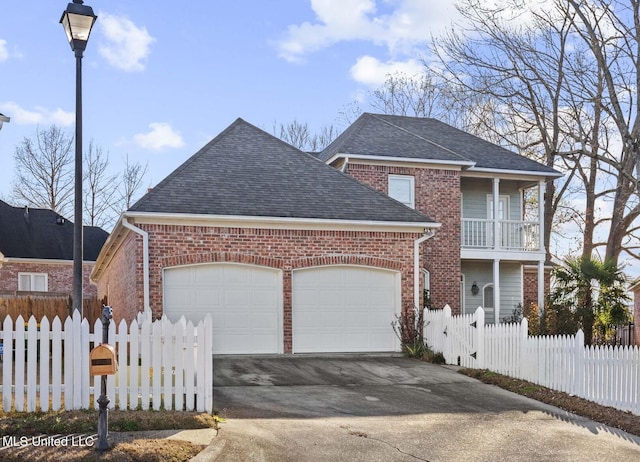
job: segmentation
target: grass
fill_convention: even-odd
[[[600,405],[582,398],[576,397],[563,392],[552,390],[542,386],[485,370],[471,369],[461,369],[460,373],[484,382],[559,408],[611,427],[619,429],[640,437],[640,417],[633,414],[610,407]]]
[[[94,447],[83,444],[71,447],[55,447],[35,446],[31,444],[9,447],[10,437],[22,438],[43,435],[86,435],[92,441],[90,435],[96,434],[98,412],[94,410],[80,410],[39,413],[8,413],[0,412],[0,439],[4,445],[0,449],[0,460],[9,462],[36,461],[88,461],[126,462],[130,461],[153,462],[186,462],[204,448],[184,441],[142,437],[134,432],[183,429],[216,428],[216,420],[214,416],[204,413],[191,412],[139,410],[129,411],[109,411],[109,431],[114,440],[110,450],[100,455]],[[115,437],[113,433],[124,432]]]

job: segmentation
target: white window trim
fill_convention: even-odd
[[[392,180],[410,181],[410,203],[400,201],[405,205],[415,210],[415,180],[414,176],[410,175],[404,175],[390,174],[388,177],[388,187],[387,191],[389,192],[391,188],[390,188]],[[392,198],[391,194],[388,195]],[[393,198],[397,200],[399,199]]]
[[[485,284],[482,288],[483,304],[483,308],[495,309],[495,291],[494,284],[492,283],[487,283],[489,284]],[[487,307],[486,290],[489,288],[493,289],[492,290],[493,298],[491,307]]]
[[[499,202],[504,202],[504,212],[505,216],[499,220],[510,220],[510,195],[499,195]],[[487,218],[490,219],[493,215],[493,195],[487,193]]]
[[[18,274],[18,291],[26,291],[37,292],[32,288],[35,286],[34,281],[35,277],[42,276],[44,277],[44,289],[40,292],[48,292],[48,273],[20,272]],[[21,287],[20,281],[23,276],[29,276],[30,280],[30,288],[28,289]]]

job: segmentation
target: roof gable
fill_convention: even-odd
[[[293,147],[241,119],[237,120],[168,176],[129,209],[134,212],[194,214],[232,216],[277,217],[337,220],[357,220],[424,223],[432,221],[427,217],[372,189],[343,173],[328,166],[316,158]]]
[[[325,162],[338,154],[386,157],[455,163],[471,165],[476,169],[489,169],[534,172],[549,175],[557,176],[558,172],[549,167],[432,118],[424,118],[364,113],[342,134],[317,156]]]
[[[55,212],[47,209],[27,208],[14,207],[0,200],[0,251],[5,257],[66,260],[73,260],[73,223],[65,219]],[[83,226],[84,261],[95,261],[102,247],[108,236],[107,232],[100,228]]]

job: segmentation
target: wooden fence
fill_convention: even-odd
[[[4,291],[0,293],[0,325],[8,315],[15,320],[20,315],[27,321],[32,315],[38,320],[46,316],[49,320],[53,320],[57,316],[61,319],[65,319],[73,312],[72,305],[72,297],[61,293],[41,292],[12,292]],[[88,319],[89,323],[92,323],[101,316],[102,306],[107,304],[106,298],[100,299],[95,297],[83,299],[83,311],[84,317]]]
[[[182,319],[173,324],[164,317],[156,322],[143,316],[129,325],[123,320],[117,326],[112,322],[109,326],[109,342],[117,351],[118,373],[107,377],[107,392],[110,409],[165,409],[213,412],[212,323],[209,315],[196,326]],[[100,393],[100,376],[91,377],[89,373],[89,351],[102,340],[102,321],[96,320],[91,331],[90,323],[76,313],[63,322],[56,316],[51,323],[45,316],[38,323],[33,316],[27,322],[20,316],[13,322],[10,316],[5,318],[0,335],[3,344],[1,396],[3,410],[34,412],[39,410],[80,409],[98,408],[96,400]]]
[[[472,368],[486,369],[581,397],[594,402],[640,415],[640,348],[636,346],[584,346],[584,335],[581,330],[574,336],[529,336],[526,317],[521,323],[495,324],[485,325],[483,308],[478,308],[474,314],[452,316],[450,306],[445,306],[444,310],[425,310],[425,337],[428,344],[434,351],[443,353],[447,363]]]

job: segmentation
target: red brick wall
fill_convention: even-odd
[[[143,224],[139,226],[149,233],[150,263],[150,304],[155,318],[161,316],[163,307],[162,272],[163,268],[181,265],[214,262],[232,262],[267,266],[283,270],[284,338],[284,352],[291,352],[292,344],[291,303],[291,273],[293,269],[333,264],[354,264],[391,269],[401,272],[402,310],[413,308],[413,245],[415,240],[420,237],[419,233],[293,230],[282,229],[227,228],[203,226],[155,225]],[[142,267],[141,246],[135,243],[139,238],[130,233],[118,250],[108,269],[98,280],[100,297],[108,293],[115,315],[131,319],[135,313],[143,308],[142,295]]]
[[[523,308],[528,308],[531,304],[538,305],[538,273],[536,269],[525,268],[523,279]],[[550,291],[550,270],[546,269],[545,268],[544,291],[545,297]]]
[[[142,252],[142,236],[131,232],[127,235],[110,262],[107,268],[101,276],[98,282],[98,291],[99,297],[107,296],[108,301],[113,310],[114,321],[118,322],[122,319],[129,321],[133,320],[138,312],[144,310],[144,292]]]
[[[415,179],[415,209],[442,225],[429,240],[423,243],[425,266],[430,272],[431,284],[431,299],[434,307],[442,307],[449,303],[453,313],[460,313],[460,280],[461,274],[460,255],[461,203],[460,172],[452,170],[417,168],[377,165],[366,165],[349,163],[345,172],[353,177],[379,191],[388,194],[388,178],[389,174],[412,175]]]
[[[18,291],[18,273],[26,272],[31,273],[46,273],[48,276],[48,292],[54,292],[71,295],[73,291],[73,266],[72,262],[66,263],[48,263],[40,261],[35,263],[25,262],[3,262],[0,266],[0,291]],[[83,268],[83,298],[91,298],[97,296],[97,286],[90,281],[89,276],[95,263],[84,263]]]

